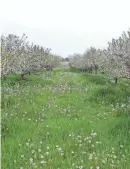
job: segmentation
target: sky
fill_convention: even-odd
[[[0,0],[0,34],[6,35],[12,33],[20,36],[24,33],[28,36],[28,40],[35,43],[47,48],[51,48],[53,53],[60,55],[64,58],[71,54],[76,53],[82,53],[88,48],[92,46],[99,48],[103,48],[107,47],[108,41],[112,41],[112,38],[117,38],[121,35],[123,31],[127,31],[130,27],[130,0]]]

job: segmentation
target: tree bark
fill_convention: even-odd
[[[117,84],[118,80],[117,76],[115,79],[115,83]]]
[[[23,77],[27,74],[31,75],[29,74],[31,74],[30,70],[29,72],[23,73],[21,74],[21,78],[19,79],[23,80],[27,80],[28,81],[29,80],[30,82],[30,80]]]
[[[26,74],[21,74],[21,80],[25,80],[24,75]]]

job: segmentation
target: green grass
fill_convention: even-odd
[[[52,72],[43,72],[36,74],[32,74],[26,77],[32,80],[30,81],[19,81],[19,77],[15,75],[11,75],[2,80],[2,101],[1,105],[2,109],[2,169],[31,169],[35,168],[40,169],[89,169],[130,169],[130,82],[126,79],[120,79],[118,83],[114,84],[107,76],[76,72],[69,69],[57,69]]]

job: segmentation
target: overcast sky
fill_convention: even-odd
[[[25,32],[28,36],[29,40],[35,43],[52,49],[52,52],[62,55],[62,57],[66,57],[70,54],[75,53],[81,53],[85,51],[87,47],[94,46],[98,48],[103,48],[107,46],[108,41],[111,41],[112,38],[116,38],[120,36],[123,31],[127,31],[130,26],[130,0],[0,0],[0,33],[5,34],[9,33],[13,33],[21,35]]]

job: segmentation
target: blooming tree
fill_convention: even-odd
[[[27,39],[26,35],[23,35],[22,38],[19,38],[18,36],[11,34],[9,34],[8,37],[1,36],[1,72],[2,76],[5,75],[12,73],[21,73],[26,70],[25,69],[24,65],[26,64],[28,59],[24,55],[26,52],[25,48],[27,44],[26,39]],[[26,68],[27,70],[27,67]]]
[[[127,32],[123,32],[122,36],[117,39],[112,39],[112,42],[109,42],[108,45],[107,49],[103,49],[103,50],[92,47],[88,49],[82,54],[75,54],[69,57],[69,63],[70,67],[79,68],[83,70],[85,69],[87,71],[92,72],[92,70],[95,70],[97,73],[97,70],[105,72],[116,77],[123,77],[130,78],[130,30],[126,33]]]
[[[38,71],[44,68],[50,67],[51,69],[56,66],[57,66],[61,57],[56,55],[51,54],[50,51],[51,49],[48,48],[46,49],[38,45],[30,44],[29,44],[27,40],[27,37],[24,33],[22,37],[21,37],[11,34],[10,33],[7,37],[3,36],[1,36],[1,75],[4,76],[10,74],[19,74],[21,75],[21,79],[24,79],[24,75],[28,73],[29,72]]]

